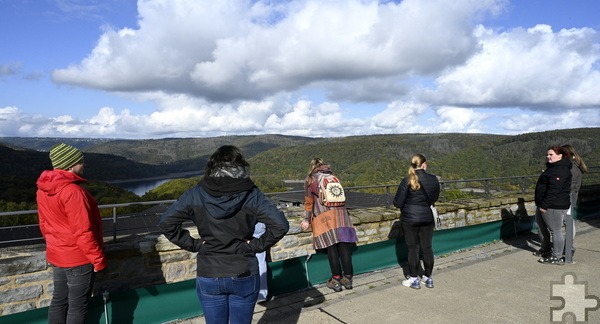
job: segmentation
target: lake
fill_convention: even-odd
[[[120,187],[126,190],[130,191],[139,196],[142,196],[149,191],[163,184],[172,180],[184,178],[188,178],[201,175],[197,172],[188,172],[184,173],[173,174],[168,178],[152,178],[129,180],[125,180],[107,181],[107,182]]]
[[[147,192],[157,187],[162,184],[175,179],[174,179],[146,180],[139,180],[128,182],[124,182],[116,183],[114,184],[126,190],[130,191],[139,196],[143,196]]]

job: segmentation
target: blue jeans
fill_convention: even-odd
[[[48,322],[52,324],[57,323],[84,323],[85,316],[89,300],[91,296],[95,275],[92,264],[85,265],[69,268],[53,267],[53,282],[54,286],[52,298],[49,308],[48,315]]]
[[[236,277],[222,277],[218,278],[198,277],[196,279],[197,294],[203,309],[206,323],[211,324],[226,324],[251,323],[260,287],[260,279],[258,274],[240,278]]]

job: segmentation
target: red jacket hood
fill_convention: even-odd
[[[42,172],[36,183],[37,187],[48,195],[52,196],[56,194],[62,190],[66,185],[73,183],[81,183],[86,182],[86,180],[72,172],[67,171],[58,169],[48,170]]]

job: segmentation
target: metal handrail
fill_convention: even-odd
[[[539,177],[539,175],[526,175],[524,176],[512,176],[492,178],[482,178],[455,180],[440,180],[440,185],[442,192],[449,189],[447,185],[462,183],[483,182],[484,194],[488,197],[491,193],[491,181],[501,181],[521,179],[521,193],[525,193],[527,187],[525,181],[526,179]],[[116,243],[118,231],[117,227],[118,219],[117,208],[124,207],[129,207],[139,205],[149,205],[172,204],[177,200],[172,198],[171,200],[149,201],[99,205],[99,210],[112,209],[112,218],[103,218],[104,221],[112,220],[113,241]],[[389,184],[361,186],[345,187],[345,191],[354,191],[368,189],[385,189],[385,194],[386,198],[385,207],[391,208],[392,200],[392,189],[396,188],[399,184]],[[37,214],[38,210],[26,210],[22,211],[0,212],[0,217]],[[296,190],[292,191],[274,192],[265,193],[266,196],[272,197],[284,194],[303,193],[303,190]],[[596,173],[600,174],[600,167],[591,167],[589,173]],[[29,225],[17,225],[3,228],[15,228]],[[24,239],[18,241],[32,240],[30,239]],[[12,241],[3,241],[7,243]]]

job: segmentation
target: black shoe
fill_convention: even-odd
[[[533,255],[537,257],[547,258],[551,256],[551,251],[547,250],[540,250],[533,252]]]
[[[541,258],[537,261],[544,264],[545,264],[564,265],[564,259],[560,258],[561,259],[552,256],[550,257],[545,258]]]

